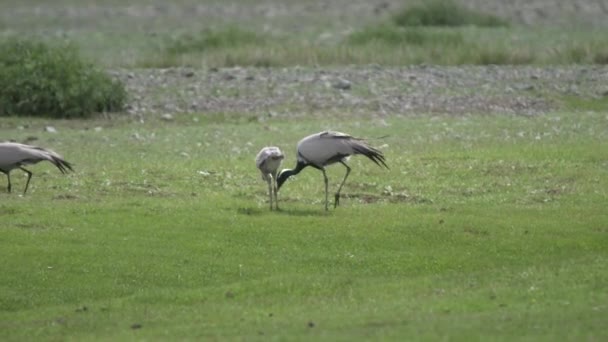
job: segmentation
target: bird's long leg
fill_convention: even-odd
[[[32,172],[22,167],[18,167],[22,170],[28,174],[28,178],[26,184],[23,194],[24,195],[25,195],[29,185],[30,180],[32,176]]]
[[[276,180],[276,176],[273,176],[272,185],[273,183],[273,189],[275,200],[275,209],[278,210],[279,210],[278,197],[278,188]]]
[[[346,167],[346,173],[343,180],[338,189],[335,195],[335,197],[334,208],[335,208],[339,205],[340,193],[341,190],[348,176],[351,171],[351,169],[344,161],[340,161],[340,163]]]
[[[325,190],[325,210],[328,211],[328,177],[327,177],[325,169],[322,169],[323,174],[324,178]]]
[[[11,193],[11,187],[10,172],[7,172],[1,171],[6,174],[8,182],[7,188],[7,192],[10,193]]]
[[[267,178],[268,188],[269,198],[270,210],[274,209],[273,208],[273,204],[272,195],[273,192],[272,187],[272,180],[270,176],[271,175],[267,175],[266,180]]]

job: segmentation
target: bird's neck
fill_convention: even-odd
[[[284,171],[286,177],[290,177],[296,175],[307,166],[309,165],[301,161],[298,161],[295,168],[293,169],[288,169]]]
[[[297,174],[308,165],[305,162],[299,161],[294,169],[286,169],[282,171],[281,172],[278,177],[277,181],[278,185],[278,188],[281,188],[282,184],[290,177]]]

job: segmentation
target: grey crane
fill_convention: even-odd
[[[362,154],[379,166],[388,167],[385,162],[385,158],[382,152],[371,146],[364,140],[344,133],[333,131],[325,131],[319,133],[313,134],[300,140],[297,146],[297,163],[295,169],[284,169],[279,173],[277,182],[279,190],[288,178],[299,173],[305,167],[310,166],[321,171],[323,174],[325,186],[325,209],[328,210],[328,180],[325,167],[335,163],[341,163],[346,169],[346,173],[335,195],[334,209],[339,205],[340,196],[340,192],[352,169],[345,163],[350,155]]]
[[[277,179],[278,171],[284,158],[284,155],[278,147],[271,146],[262,148],[256,157],[256,165],[262,175],[262,179],[268,183],[269,200],[270,204],[270,210],[273,210],[273,195],[274,193],[275,206],[277,210],[279,210],[277,192],[278,192]]]
[[[17,167],[29,175],[26,184],[23,194],[25,195],[29,185],[30,180],[33,174],[28,170],[24,168],[24,165],[33,164],[46,160],[55,165],[64,175],[68,170],[73,171],[71,164],[63,159],[60,155],[53,151],[39,147],[23,144],[11,142],[2,142],[0,145],[0,172],[6,174],[8,181],[7,189],[10,194],[11,190],[11,185],[10,172]]]

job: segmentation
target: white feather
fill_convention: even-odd
[[[272,175],[275,179],[284,157],[284,155],[278,147],[271,146],[269,147],[265,147],[260,151],[256,157],[256,164],[257,168],[261,171],[263,180],[267,180],[268,175]]]

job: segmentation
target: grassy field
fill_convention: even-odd
[[[280,120],[268,123],[209,115],[184,115],[174,122],[148,121],[142,124],[123,119],[90,121],[52,121],[59,134],[41,133],[48,120],[1,118],[0,136],[21,140],[36,135],[39,145],[53,147],[73,163],[77,172],[65,178],[49,164],[32,165],[34,176],[27,197],[17,193],[26,180],[16,170],[13,175],[14,194],[0,193],[1,237],[0,328],[2,340],[124,340],[141,339],[304,340],[400,339],[406,336],[415,340],[605,340],[608,309],[608,194],[608,119],[605,112],[578,112],[529,117],[482,116],[393,118],[385,121],[362,119],[348,123],[334,121]],[[332,128],[371,138],[390,135],[371,142],[383,150],[391,168],[388,172],[359,157],[351,160],[353,172],[345,187],[342,206],[325,214],[322,206],[323,189],[321,173],[308,169],[280,189],[281,212],[268,212],[264,185],[252,161],[260,147],[273,142],[286,151],[286,168],[295,165],[294,146],[303,133]],[[337,165],[328,172],[334,189],[344,170]]]

